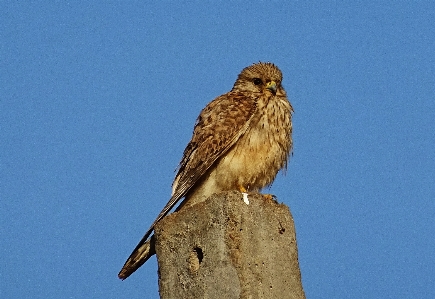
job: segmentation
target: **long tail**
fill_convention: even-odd
[[[150,235],[153,231],[156,224],[164,217],[168,214],[168,213],[185,194],[189,188],[186,183],[174,193],[169,201],[163,209],[159,214],[136,247],[131,254],[125,263],[118,275],[119,278],[123,280],[130,276],[134,272],[146,262],[151,256],[155,254],[155,238],[153,234],[149,240],[147,240]],[[177,208],[177,212],[181,208],[183,204]]]
[[[155,238],[153,234],[150,239],[141,245],[136,248],[131,254],[125,263],[118,275],[119,278],[123,280],[127,278],[146,262],[151,256],[155,254]]]

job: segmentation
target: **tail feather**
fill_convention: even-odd
[[[119,278],[123,280],[127,278],[146,262],[151,256],[155,254],[155,238],[153,234],[150,239],[134,250],[125,263],[118,275]]]

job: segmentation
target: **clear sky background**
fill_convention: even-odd
[[[230,90],[238,74],[244,67],[259,61],[272,61],[280,67],[284,75],[283,83],[294,108],[294,153],[285,176],[280,175],[269,191],[290,207],[295,220],[303,284],[307,298],[435,298],[435,1],[276,1],[192,2],[188,4],[165,2],[102,1],[96,4],[85,1],[1,1],[0,9],[0,298],[158,298],[157,265],[155,257],[125,281],[119,281],[117,274],[127,257],[169,198],[175,169],[190,138],[195,120],[201,109],[215,97]]]

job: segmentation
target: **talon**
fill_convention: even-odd
[[[275,195],[269,194],[264,194],[262,195],[265,201],[266,200],[277,202],[277,197]]]
[[[248,192],[246,188],[241,185],[239,185],[239,191],[242,193],[247,193]]]

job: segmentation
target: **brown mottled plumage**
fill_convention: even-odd
[[[231,190],[250,191],[259,191],[273,182],[278,171],[286,167],[289,155],[292,149],[292,125],[291,120],[293,109],[287,98],[285,91],[282,85],[282,73],[274,64],[260,62],[243,69],[230,92],[220,96],[208,104],[201,112],[196,122],[192,138],[185,150],[176,176],[172,188],[172,196],[130,256],[118,275],[120,279],[125,279],[135,271],[155,253],[154,244],[154,235],[148,239],[158,221],[165,217],[178,201],[184,197],[183,201],[177,209],[203,201],[211,195],[218,192]]]

